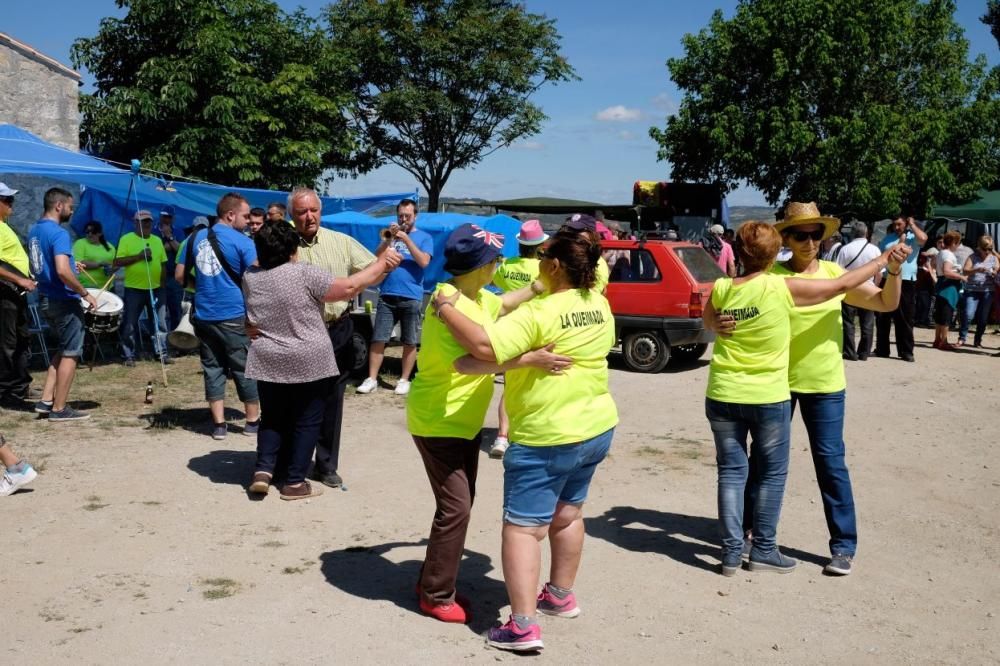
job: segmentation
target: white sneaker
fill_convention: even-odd
[[[378,386],[378,381],[369,377],[364,380],[356,389],[356,393],[368,394],[373,392],[377,390]]]
[[[25,465],[25,468],[19,473],[5,472],[0,480],[0,496],[6,496],[12,494],[22,487],[34,480],[37,476],[37,472],[29,465]]]
[[[394,390],[395,394],[400,395],[406,395],[410,392],[411,380],[400,379],[397,384],[396,388]]]
[[[509,440],[505,437],[498,436],[489,451],[489,458],[502,459],[509,446]]]

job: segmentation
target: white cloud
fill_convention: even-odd
[[[643,115],[641,109],[632,109],[628,108],[623,105],[617,105],[606,108],[595,115],[595,119],[602,122],[630,122],[640,120]]]

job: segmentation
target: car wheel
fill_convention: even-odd
[[[356,330],[352,335],[352,344],[354,347],[354,365],[350,370],[351,376],[359,376],[364,373],[367,377],[368,363],[368,354],[369,344],[365,337]]]
[[[682,345],[671,347],[671,355],[675,362],[686,363],[692,362],[702,357],[708,347],[707,343],[700,343],[696,344]]]
[[[665,340],[653,331],[641,331],[630,333],[624,336],[622,343],[622,351],[625,363],[630,369],[637,372],[654,373],[661,371],[666,365],[670,358],[671,351]]]

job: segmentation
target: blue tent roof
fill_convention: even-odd
[[[108,242],[116,243],[120,234],[131,230],[131,218],[136,210],[145,208],[157,213],[163,206],[172,205],[176,209],[175,224],[179,229],[189,226],[197,215],[214,215],[217,202],[225,192],[236,191],[246,197],[252,206],[265,207],[269,202],[286,200],[287,192],[228,187],[206,183],[170,182],[158,177],[141,174],[134,179],[130,171],[117,168],[93,157],[56,146],[14,125],[0,124],[0,173],[12,173],[45,177],[77,183],[85,188],[71,225],[79,233],[89,220],[101,220]],[[415,191],[346,198],[321,197],[325,212],[337,212],[349,210],[368,211],[396,204],[401,198],[415,198]]]
[[[475,224],[486,230],[504,235],[505,241],[503,251],[505,257],[517,256],[518,244],[515,237],[520,228],[520,221],[506,215],[495,215],[491,217],[481,217],[473,215],[456,213],[419,213],[417,220],[417,228],[430,234],[434,242],[434,253],[430,264],[425,270],[424,285],[425,291],[433,290],[436,284],[449,278],[450,274],[444,271],[444,244],[453,230],[465,223]],[[352,236],[373,252],[381,242],[380,231],[396,221],[394,216],[376,218],[356,213],[344,213],[323,215],[322,221],[323,226]]]

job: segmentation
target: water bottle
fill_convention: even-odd
[[[153,404],[153,385],[151,381],[147,383],[145,391],[145,398],[144,400],[145,404]]]

